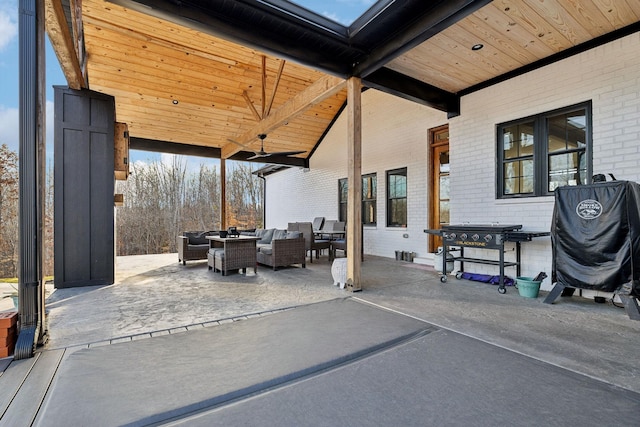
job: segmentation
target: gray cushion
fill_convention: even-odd
[[[224,250],[215,250],[214,257],[220,259],[224,259]]]
[[[286,239],[287,235],[287,230],[284,230],[276,229],[273,234],[272,240],[279,240]]]
[[[261,239],[264,235],[266,231],[265,229],[256,229],[255,233],[255,237],[260,237]]]
[[[259,239],[258,243],[263,243],[267,244],[271,243],[271,242],[275,229],[267,229],[263,235],[262,235],[260,241]]]
[[[197,250],[201,250],[205,251],[209,248],[209,244],[208,243],[206,244],[189,244],[187,245],[187,249],[191,251]]]
[[[288,233],[287,231],[286,239],[295,239],[301,237],[302,233],[298,231],[289,231]]]
[[[264,247],[260,247],[260,253],[266,255],[272,255],[273,251],[272,247],[270,246],[262,246]]]
[[[184,236],[188,238],[188,244],[192,245],[207,244],[210,242],[206,238],[209,234],[209,232],[201,231],[194,231],[192,232],[184,232]]]

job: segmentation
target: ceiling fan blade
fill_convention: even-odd
[[[290,151],[286,152],[268,152],[270,153],[262,152],[255,153],[253,156],[247,158],[246,160],[251,160],[260,158],[264,158],[274,156],[287,156],[305,153],[307,151]]]
[[[238,142],[228,138],[228,141],[241,146],[249,150],[253,151],[254,155],[250,157],[246,158],[246,160],[251,160],[273,156],[287,156],[301,154],[307,152],[304,150],[289,151],[277,152],[268,152],[264,151],[264,139],[268,136],[265,134],[260,134],[256,136],[261,140],[261,146],[260,151],[256,151],[252,150],[248,147]]]
[[[268,153],[268,155],[273,156],[288,156],[300,154],[307,152],[303,150],[299,150],[297,151],[292,151],[280,152],[276,152]]]

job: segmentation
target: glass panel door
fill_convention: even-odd
[[[434,229],[439,229],[444,225],[448,225],[450,220],[450,190],[449,134],[448,126],[444,126],[430,130],[430,139],[431,143],[430,158],[431,182],[429,198],[429,204],[430,208],[429,217],[429,228]],[[438,246],[441,246],[441,239],[439,236],[429,235],[428,242],[428,248],[429,252],[435,252]]]

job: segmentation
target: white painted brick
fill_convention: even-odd
[[[496,153],[496,124],[590,100],[593,104],[593,173],[614,173],[618,179],[640,181],[640,42],[640,32],[626,37],[463,97],[461,101],[461,116],[450,119],[451,199],[451,219],[454,224],[466,221],[480,223],[494,222],[522,224],[528,230],[549,230],[553,208],[553,197],[540,197],[521,200],[498,200],[495,195]],[[427,227],[428,151],[427,129],[447,123],[446,114],[369,89],[363,95],[363,124],[362,173],[378,173],[378,225],[364,230],[365,252],[393,258],[395,250],[410,250],[422,255],[426,253],[427,240],[422,230]],[[288,221],[311,221],[316,215],[334,219],[338,216],[337,180],[346,177],[346,118],[344,113],[337,121],[311,159],[309,172],[296,168],[267,177],[266,219],[269,227],[284,227]],[[407,166],[409,222],[407,229],[393,229],[385,227],[385,171]],[[551,247],[549,238],[523,244],[523,274],[532,276],[541,271],[551,272]],[[478,266],[478,271],[489,270],[492,266]]]
[[[637,125],[640,89],[640,85],[636,76],[640,75],[640,59],[637,53],[640,46],[638,33],[609,44],[500,84],[462,98],[462,116],[451,120],[452,222],[488,222],[495,219],[505,223],[522,223],[526,228],[548,230],[553,209],[553,200],[548,198],[533,198],[527,201],[495,200],[495,167],[483,171],[491,178],[488,182],[476,173],[464,173],[462,165],[482,153],[489,160],[495,163],[495,124],[569,105],[589,99],[593,100],[594,171],[613,172],[618,179],[640,180],[640,156],[637,148],[640,141],[640,129]],[[523,244],[523,271],[537,272],[541,270],[550,271],[551,261],[550,242],[541,245]],[[482,120],[490,121],[491,127],[479,125]],[[479,143],[489,149],[489,154],[478,147]],[[483,200],[482,204],[469,203],[469,200]],[[545,87],[541,92],[533,88]]]

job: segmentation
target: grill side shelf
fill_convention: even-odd
[[[456,257],[447,259],[450,261],[456,261],[476,263],[480,264],[495,265],[499,266],[501,264],[499,260],[482,259],[478,258],[464,257]],[[516,262],[508,262],[506,261],[502,263],[504,267],[516,266],[520,263]]]

